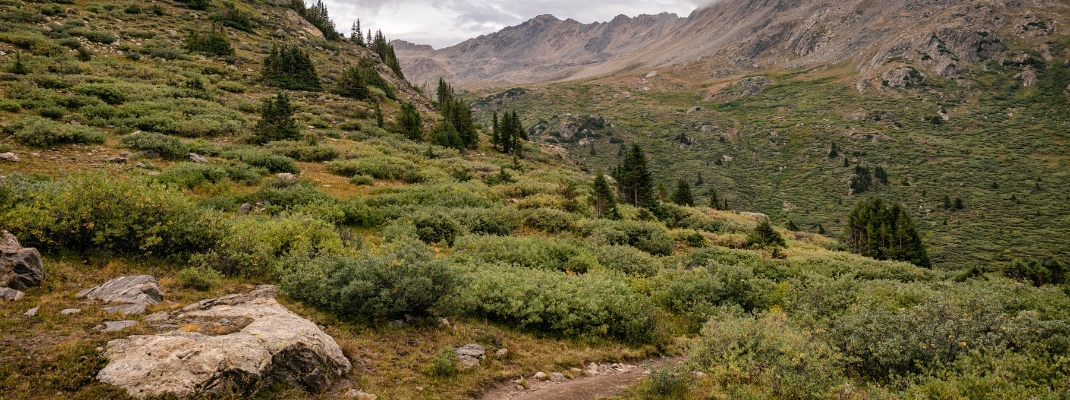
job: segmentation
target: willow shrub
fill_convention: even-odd
[[[33,191],[21,202],[5,213],[2,224],[24,243],[46,251],[71,250],[75,251],[102,250],[123,254],[165,257],[182,256],[212,248],[223,236],[222,222],[218,215],[196,207],[190,199],[162,185],[150,184],[98,174],[88,174],[74,177]]]
[[[649,299],[633,291],[620,277],[613,274],[595,273],[576,275],[504,265],[478,265],[463,275],[464,284],[456,294],[457,309],[465,314],[481,317],[516,328],[571,337],[598,338],[607,337],[631,343],[651,343],[659,338],[654,308]]]
[[[444,298],[453,292],[457,284],[457,275],[447,261],[439,258],[420,242],[408,242],[385,254],[362,253],[356,256],[330,256],[318,258],[284,275],[281,287],[292,297],[345,318],[355,320],[397,319],[407,316],[421,316],[430,315],[441,305]]]
[[[193,264],[214,268],[226,275],[275,279],[285,274],[288,266],[292,267],[308,260],[322,256],[344,253],[344,247],[340,236],[331,224],[320,219],[302,215],[295,215],[277,218],[261,217],[248,217],[229,221],[226,226],[227,235],[223,237],[215,248],[194,256],[192,260]]]

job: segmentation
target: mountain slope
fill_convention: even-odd
[[[571,19],[561,20],[549,15],[541,15],[518,26],[506,28],[499,32],[469,40],[448,48],[438,50],[401,41],[393,42],[406,74],[415,83],[436,81],[441,76],[455,82],[530,82],[562,78],[589,65],[596,64],[631,53],[650,45],[678,27],[685,20],[673,14],[663,13],[656,15],[642,15],[632,18],[622,15],[609,22],[583,24]]]

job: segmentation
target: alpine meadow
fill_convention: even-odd
[[[277,0],[0,0],[0,399],[900,399],[1064,399],[1070,396],[1070,20],[1070,0],[721,0],[698,6],[691,14],[621,15],[607,22],[584,23],[547,14],[442,49],[410,42],[370,14],[343,24],[338,15],[377,2]],[[513,16],[532,4],[408,1],[388,5],[414,14],[449,8],[441,18],[478,18],[487,6]]]

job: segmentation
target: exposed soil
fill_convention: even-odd
[[[522,387],[515,381],[506,382],[486,392],[480,399],[485,400],[576,400],[597,399],[615,396],[623,393],[627,387],[639,381],[649,373],[646,371],[670,364],[675,360],[667,358],[654,358],[636,362],[609,365],[604,364],[596,376],[585,371],[574,379],[558,382],[554,382],[550,380],[540,381],[532,377],[526,377],[528,385],[526,389]]]

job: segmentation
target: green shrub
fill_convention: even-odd
[[[579,230],[583,236],[591,238],[594,242],[607,245],[629,245],[654,255],[668,255],[672,254],[673,241],[667,230],[662,225],[650,222],[630,221],[613,221],[601,219],[584,221]]]
[[[557,233],[571,230],[575,221],[575,217],[571,214],[560,210],[544,208],[539,208],[534,210],[525,218],[524,223],[528,227],[551,233]]]
[[[213,268],[229,276],[256,277],[275,279],[288,273],[299,265],[315,257],[341,253],[343,249],[342,241],[332,225],[322,220],[302,215],[280,218],[270,218],[256,217],[235,219],[227,223],[226,234],[215,248],[195,256],[191,262],[196,265]]]
[[[327,257],[318,259],[284,277],[282,287],[291,296],[312,305],[332,312],[344,318],[358,320],[398,319],[407,315],[416,316],[430,315],[443,298],[453,293],[457,278],[447,260],[439,259],[423,244],[410,242],[389,253],[381,255],[363,253],[355,257]]]
[[[350,177],[359,174],[371,176],[377,179],[388,180],[399,180],[410,183],[422,182],[424,178],[420,167],[408,160],[396,157],[381,155],[376,155],[350,160],[338,160],[327,163],[326,167],[328,172],[337,175]]]
[[[335,148],[326,146],[305,144],[298,142],[280,141],[278,142],[270,142],[265,147],[272,152],[278,155],[285,156],[303,162],[321,162],[333,160],[339,156],[340,152]]]
[[[349,179],[349,182],[354,185],[361,186],[365,186],[374,185],[375,179],[371,177],[366,175],[362,175],[358,174],[359,175],[355,175]]]
[[[261,173],[245,164],[238,163],[232,164],[203,164],[186,162],[173,165],[154,178],[155,181],[173,187],[191,189],[208,184],[224,183],[232,181],[248,185],[259,184],[262,178]]]
[[[110,84],[100,83],[83,83],[73,87],[74,92],[84,95],[93,96],[99,98],[105,102],[112,105],[124,103],[127,100],[124,91]]]
[[[21,111],[21,105],[18,101],[10,99],[0,99],[0,110],[8,112],[15,113]]]
[[[106,44],[111,44],[119,40],[117,36],[111,33],[103,31],[86,31],[81,35],[88,40],[95,43]]]
[[[224,1],[219,11],[211,15],[211,20],[224,26],[240,30],[246,32],[253,33],[254,20],[254,15],[250,12],[238,9],[233,2]]]
[[[198,209],[184,196],[159,185],[146,185],[102,175],[83,175],[56,184],[53,188],[32,193],[29,200],[20,204],[5,214],[3,224],[26,244],[35,246],[44,251],[82,251],[98,249],[131,255],[149,255],[161,257],[178,257],[210,248],[216,244],[221,235],[221,225],[216,215]]]
[[[190,147],[179,139],[169,136],[157,133],[137,133],[121,137],[120,144],[125,147],[141,151],[155,153],[162,157],[172,159],[178,159],[186,157],[190,152]]]
[[[623,281],[601,274],[569,275],[558,272],[506,266],[483,265],[472,268],[464,278],[465,286],[457,292],[457,307],[463,313],[484,318],[516,328],[566,336],[596,338],[608,337],[632,343],[648,343],[657,339],[655,312],[648,299],[634,292]]]
[[[39,23],[47,21],[44,14],[28,9],[18,8],[14,8],[0,14],[0,21],[19,23]]]
[[[453,218],[460,222],[470,233],[484,235],[488,235],[509,236],[513,230],[519,226],[519,214],[514,210],[507,207],[497,207],[495,208],[470,208],[454,209],[450,212]]]
[[[91,127],[80,125],[69,125],[36,116],[24,116],[14,121],[5,129],[14,134],[15,139],[27,145],[41,147],[46,147],[59,144],[74,143],[102,143],[105,139],[105,134]]]
[[[262,150],[253,148],[234,148],[224,151],[221,155],[223,158],[240,161],[252,166],[266,169],[273,173],[291,173],[296,174],[300,172],[293,159]]]
[[[657,275],[662,266],[659,260],[647,253],[630,246],[597,246],[591,250],[600,265],[607,269],[620,272],[628,275],[646,277]]]
[[[745,264],[735,265],[723,265],[712,262],[706,266],[688,270],[665,270],[658,278],[654,296],[655,301],[669,310],[686,318],[695,329],[712,316],[723,306],[738,306],[748,312],[764,309],[770,304],[777,285],[774,281],[756,276],[753,267]]]
[[[471,235],[460,238],[454,250],[457,254],[461,254],[483,262],[494,263],[499,262],[534,269],[543,269],[582,274],[596,268],[598,264],[596,258],[586,251],[580,243],[565,238],[551,238],[536,236],[514,237],[484,236]]]
[[[218,82],[215,86],[219,89],[227,92],[234,93],[243,93],[248,89],[245,85],[239,82],[226,80]]]
[[[459,360],[454,349],[450,346],[446,346],[433,358],[430,361],[426,373],[431,376],[440,377],[447,377],[456,375],[460,368]]]
[[[781,235],[775,230],[767,220],[762,220],[757,226],[753,232],[747,236],[746,245],[749,247],[755,246],[760,247],[785,247],[785,241]]]
[[[452,247],[456,238],[461,235],[461,225],[447,214],[441,211],[425,211],[417,214],[413,217],[413,221],[416,228],[419,239],[424,242],[430,244],[444,244]]]
[[[218,286],[222,280],[222,275],[215,270],[207,267],[199,266],[201,267],[188,267],[181,270],[177,277],[179,285],[186,288],[190,288],[201,291],[208,291]]]
[[[690,361],[710,374],[711,379],[735,386],[739,391],[773,398],[814,399],[824,399],[834,392],[843,381],[843,365],[844,357],[828,344],[792,325],[782,313],[766,313],[758,316],[726,316],[710,320],[703,328],[698,342],[693,345],[690,352]]]
[[[219,31],[213,31],[202,33],[194,31],[184,41],[183,48],[189,52],[206,54],[212,56],[227,56],[235,54],[228,37],[225,32]]]
[[[37,110],[39,115],[42,117],[54,120],[57,120],[61,118],[66,114],[66,110],[60,107],[46,107]]]

